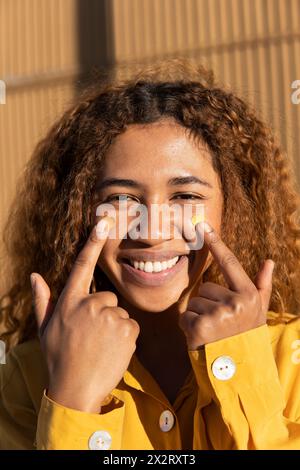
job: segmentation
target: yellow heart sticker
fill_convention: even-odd
[[[204,221],[204,215],[202,214],[198,214],[200,215],[196,215],[192,216],[192,220],[191,218],[192,223],[194,226],[198,223]]]

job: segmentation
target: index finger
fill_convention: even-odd
[[[114,223],[114,220],[110,217],[105,217],[100,220],[91,232],[84,246],[78,255],[73,266],[64,290],[67,292],[73,291],[77,293],[89,294],[89,291],[93,275],[96,264],[107,239],[108,234]]]
[[[253,287],[254,285],[237,258],[232,251],[228,248],[219,235],[210,225],[205,222],[200,222],[204,230],[204,240],[207,244],[214,258],[218,264],[230,289],[239,292],[243,291],[250,287]]]

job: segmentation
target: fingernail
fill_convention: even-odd
[[[275,265],[275,262],[272,260],[271,259],[272,263],[272,273],[273,273]]]
[[[204,229],[206,233],[208,233],[213,232],[213,228],[206,222],[204,224]]]
[[[200,222],[203,228],[203,229],[206,233],[210,233],[213,232],[213,228],[206,222],[202,221],[204,222]]]
[[[32,273],[30,276],[30,280],[32,289],[33,291],[35,290],[36,282],[36,278],[34,274]]]
[[[108,230],[109,226],[108,221],[105,219],[103,219],[99,221],[96,226],[96,235],[98,239],[102,239],[106,234]]]

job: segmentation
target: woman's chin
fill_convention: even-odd
[[[126,302],[131,305],[136,309],[153,313],[157,313],[162,312],[169,309],[177,303],[181,296],[178,292],[174,292],[168,296],[167,294],[164,295],[152,293],[148,295],[145,291],[144,294],[140,294],[130,295],[130,292],[127,292],[126,298]]]

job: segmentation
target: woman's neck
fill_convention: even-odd
[[[183,303],[177,304],[162,312],[152,312],[140,310],[133,306],[128,304],[124,299],[120,299],[119,305],[127,310],[130,316],[136,320],[140,327],[140,332],[137,343],[136,353],[138,357],[147,361],[154,361],[159,358],[163,357],[168,358],[174,357],[179,358],[186,354],[186,341],[185,336],[178,323],[180,313],[185,310]]]
[[[140,328],[140,333],[137,340],[136,355],[139,360],[145,368],[149,371],[160,387],[171,404],[175,402],[178,392],[184,383],[191,370],[191,365],[188,353],[185,336],[178,323],[180,313],[185,309],[183,305],[177,304],[171,308],[162,312],[144,312],[129,305],[125,302],[119,301],[119,305],[126,309],[131,317],[135,319],[139,324]]]

